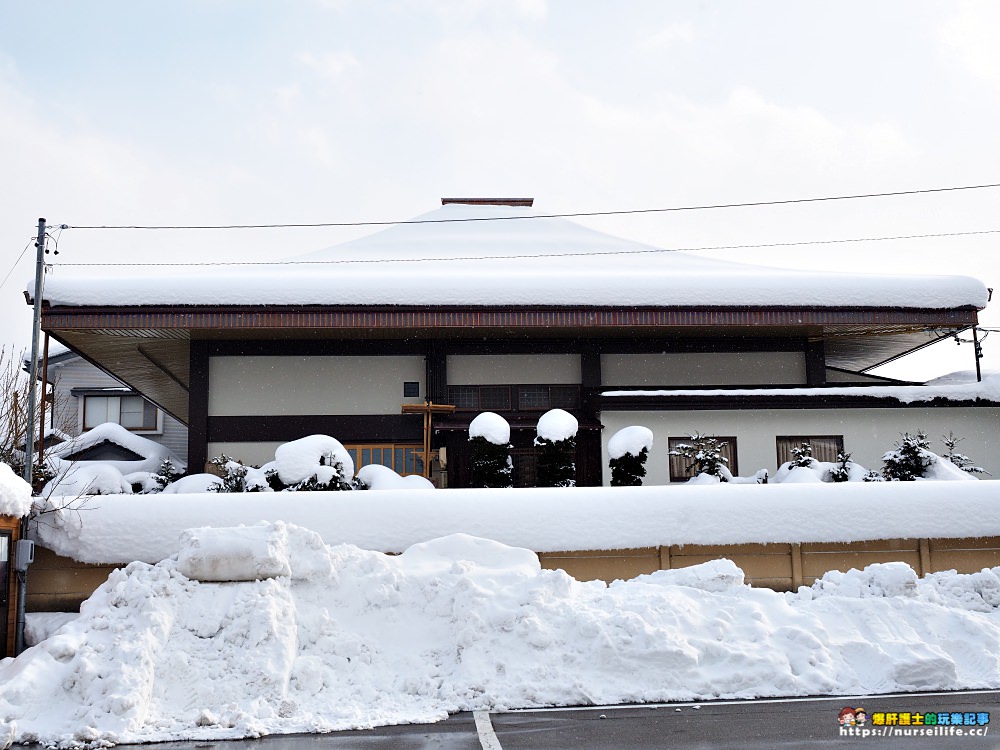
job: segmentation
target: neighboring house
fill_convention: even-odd
[[[439,484],[464,487],[469,481],[468,423],[481,411],[498,412],[511,423],[517,484],[532,483],[534,429],[539,415],[557,406],[578,418],[577,482],[583,486],[609,482],[605,442],[619,427],[641,423],[655,432],[647,484],[684,479],[684,469],[668,460],[668,447],[697,430],[727,437],[736,472],[773,471],[795,443],[809,439],[823,459],[844,448],[873,469],[903,430],[964,436],[963,450],[988,468],[998,454],[1000,401],[977,393],[928,400],[898,395],[917,386],[870,376],[871,368],[975,326],[989,295],[981,281],[967,277],[894,276],[770,269],[709,259],[614,238],[563,219],[535,216],[529,200],[453,200],[416,220],[281,265],[97,279],[62,272],[47,280],[42,328],[189,427],[187,456],[193,472],[221,452],[253,464],[269,461],[277,444],[318,432],[336,437],[353,453],[357,467],[381,462],[403,473],[419,472],[426,417],[411,410],[427,401],[456,407],[453,413],[432,413],[431,448],[441,458]],[[75,387],[77,397],[97,394]]]
[[[51,424],[61,438],[75,437],[102,424],[109,422],[120,425],[130,432],[163,445],[174,455],[184,461],[187,453],[187,429],[185,425],[144,398],[136,391],[101,370],[76,353],[54,345],[48,359],[48,379],[54,388]],[[125,455],[112,451],[115,458],[124,459]]]

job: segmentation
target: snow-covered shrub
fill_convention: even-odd
[[[123,494],[133,494],[132,486],[114,465],[96,462],[82,462],[69,465],[65,470],[46,484],[42,491],[43,496],[48,497],[53,495],[68,496]]]
[[[513,465],[510,456],[510,426],[504,418],[492,412],[483,412],[473,419],[469,427],[469,439],[471,451],[471,486],[486,488],[508,488],[512,486]]]
[[[900,441],[895,444],[896,449],[883,454],[883,463],[882,476],[889,481],[911,481],[924,477],[927,471],[938,457],[929,450],[929,442],[926,433],[919,429],[916,434],[902,433]]]
[[[722,454],[722,449],[728,444],[713,437],[696,432],[690,435],[691,442],[678,444],[669,454],[683,458],[685,462],[685,469],[695,475],[707,475],[717,477],[721,481],[726,482],[733,476],[728,468],[728,458]]]
[[[248,469],[239,461],[225,454],[221,454],[209,460],[209,464],[215,467],[222,481],[217,485],[213,485],[209,491],[224,493],[237,493],[246,491],[246,477]]]
[[[163,492],[163,488],[178,478],[182,472],[178,471],[173,461],[168,458],[164,458],[160,463],[160,467],[158,471],[150,477],[158,489],[148,491],[152,492]]]
[[[370,464],[361,468],[354,480],[354,488],[361,490],[394,490],[405,489],[409,490],[426,489],[436,489],[431,481],[420,475],[412,475],[402,476],[390,468],[379,464]]]
[[[575,475],[576,437],[578,429],[578,420],[563,409],[553,409],[542,415],[538,420],[534,442],[536,450],[536,484],[540,487],[571,487],[576,485]]]
[[[281,484],[281,489],[289,491],[323,491],[348,490],[352,488],[351,481],[354,475],[354,463],[348,452],[339,441],[327,435],[311,435],[279,446],[275,451],[274,479]]]
[[[182,477],[167,485],[162,492],[164,494],[191,494],[213,492],[219,492],[218,487],[222,485],[223,480],[215,474],[202,473]]]
[[[812,456],[812,449],[810,443],[803,443],[799,446],[791,449],[792,458],[790,462],[791,467],[796,468],[811,468],[816,461]]]
[[[615,486],[642,486],[642,478],[646,475],[645,464],[653,444],[653,432],[644,426],[630,426],[620,430],[613,435],[608,444],[609,464],[611,471],[610,485]]]
[[[962,453],[956,452],[957,443],[965,439],[963,438],[958,438],[950,431],[949,436],[942,436],[942,442],[947,449],[947,453],[940,457],[949,461],[963,471],[972,474],[985,474],[992,477],[990,472],[979,466],[975,465],[971,458]]]
[[[836,462],[822,462],[808,455],[804,450],[796,456],[793,448],[793,459],[781,465],[771,481],[775,483],[804,483],[862,481],[872,481],[865,478],[868,473],[867,469],[851,460],[851,453],[838,453]],[[882,475],[876,474],[880,482]]]
[[[828,474],[830,482],[837,483],[851,481],[852,475],[852,467],[857,466],[852,460],[852,454],[848,452],[839,452],[833,467],[829,470]]]

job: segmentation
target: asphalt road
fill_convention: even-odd
[[[436,724],[399,726],[316,735],[283,735],[245,741],[161,743],[157,750],[576,750],[721,750],[815,748],[862,748],[870,745],[891,750],[958,748],[1000,748],[1000,691],[965,691],[961,692],[757,701],[732,701],[518,711],[502,713],[462,713]],[[955,713],[964,723],[967,713],[981,722],[985,713],[999,725],[911,726],[918,715]],[[841,708],[863,706],[870,716],[867,725],[842,732],[837,718]],[[880,718],[895,726],[876,724]],[[899,725],[909,718],[910,726]]]

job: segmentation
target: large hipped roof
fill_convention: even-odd
[[[900,276],[776,269],[706,258],[684,252],[673,252],[604,234],[563,218],[541,217],[536,209],[517,206],[481,206],[450,204],[417,218],[421,223],[398,224],[368,236],[277,265],[205,267],[123,276],[55,274],[46,281],[45,300],[53,306],[226,305],[517,305],[723,307],[862,307],[935,309],[985,307],[988,292],[980,280],[963,276]]]

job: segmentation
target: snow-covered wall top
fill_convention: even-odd
[[[32,489],[26,481],[16,475],[8,465],[0,463],[0,515],[20,518],[28,515],[32,506]]]
[[[53,305],[116,305],[183,304],[228,305],[291,304],[510,305],[838,306],[915,307],[926,308],[985,307],[989,292],[980,280],[959,276],[898,276],[783,270],[710,259],[682,252],[671,252],[593,231],[561,218],[531,218],[539,213],[524,207],[448,205],[417,218],[434,223],[402,224],[326,250],[292,259],[288,265],[168,271],[134,276],[79,275],[58,266],[47,278],[44,298]]]
[[[176,553],[181,532],[193,527],[224,527],[283,520],[318,532],[326,544],[350,543],[373,551],[400,552],[414,544],[460,532],[539,552],[573,550],[639,548],[663,545],[816,542],[845,542],[892,538],[952,538],[1000,536],[1000,482],[919,482],[871,483],[556,488],[357,492],[328,492],[219,494],[206,501],[205,495],[153,495],[97,496],[87,499],[85,512],[73,509],[48,513],[36,529],[37,541],[61,555],[90,563],[156,562]],[[62,498],[48,501],[58,507]]]

